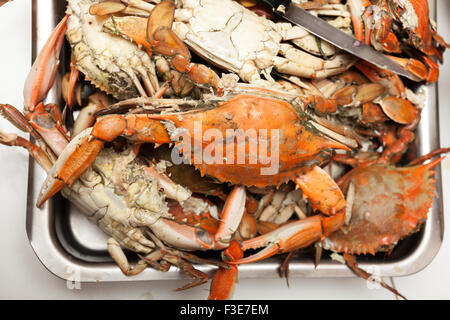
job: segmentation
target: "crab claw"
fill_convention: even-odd
[[[132,125],[136,126],[135,129],[141,128],[145,125],[149,137],[144,136],[142,142],[150,142],[162,144],[171,142],[163,125],[157,121],[148,121],[147,116],[133,115],[126,116],[118,115],[112,115],[103,118],[96,122],[93,128],[87,129],[76,136],[64,149],[60,154],[58,159],[44,182],[39,195],[37,205],[39,207],[47,200],[59,191],[66,185],[70,186],[82,173],[88,169],[95,160],[105,142],[110,142],[121,135],[132,135],[137,133],[133,130],[128,130]]]
[[[192,226],[186,223],[180,223],[173,220],[164,219],[160,219],[150,227],[152,231],[158,238],[175,247],[192,250],[220,250],[226,248],[230,244],[232,237],[239,225],[245,210],[245,188],[241,186],[236,186],[230,194],[227,199],[221,214],[220,221],[217,229],[212,233],[201,226]]]
[[[62,189],[66,185],[71,185],[92,163],[95,159],[95,157],[100,151],[103,145],[101,141],[94,139],[89,143],[88,141],[91,131],[91,127],[78,135],[69,143],[60,155],[58,159],[49,172],[47,177],[41,189],[37,202],[37,207],[41,207],[43,203]],[[66,161],[70,156],[74,156],[74,161],[70,161],[67,164]],[[82,153],[87,148],[90,152]],[[83,143],[87,143],[86,147],[82,147]],[[81,171],[79,175],[76,175],[79,169]],[[91,159],[88,157],[92,157],[92,153],[96,153]]]
[[[59,66],[59,55],[62,45],[67,27],[67,20],[70,15],[66,15],[59,23],[41,51],[38,57],[34,63],[26,80],[24,88],[24,92],[25,106],[28,107],[30,112],[33,112],[38,103],[44,99],[53,85],[56,78],[58,66]]]
[[[230,299],[234,291],[235,285],[238,279],[238,269],[236,265],[230,265],[228,269],[222,267],[217,270],[211,282],[209,300],[225,300]],[[243,253],[237,241],[233,241],[226,250],[223,251],[222,256],[224,261],[235,261],[240,259],[243,257]]]
[[[66,15],[57,26],[45,44],[33,65],[29,73],[23,90],[24,98],[24,114],[30,124],[38,133],[55,154],[60,154],[69,140],[68,131],[64,126],[61,119],[61,114],[58,108],[50,105],[45,105],[42,103],[55,81],[59,64],[59,55],[62,45],[67,27],[67,20],[70,15]]]
[[[242,242],[240,247],[244,251],[250,249],[265,248],[257,253],[247,257],[229,262],[231,264],[240,264],[253,262],[265,259],[279,253],[284,253],[291,252],[297,249],[306,247],[328,235],[340,229],[344,223],[345,217],[346,201],[340,189],[334,181],[324,170],[315,165],[313,168],[294,180],[302,190],[303,194],[309,198],[314,210],[320,211],[324,214],[329,216],[318,215],[287,224],[265,234]]]
[[[257,253],[250,256],[232,261],[228,262],[231,264],[244,264],[259,261],[270,257],[276,254],[289,252],[299,248],[306,247],[321,239],[322,231],[321,216],[314,216],[305,219],[289,223],[282,226],[269,233],[241,242],[241,249],[244,251],[250,249],[257,249],[262,247],[266,247]]]
[[[393,56],[387,55],[390,59],[404,67],[411,74],[416,77],[415,81],[419,81],[426,80],[428,77],[428,69],[423,63],[416,59],[411,59],[401,58]]]
[[[346,203],[345,199],[340,189],[336,184],[336,183],[324,170],[317,166],[315,166],[302,175],[298,176],[295,180],[296,184],[301,188],[304,195],[308,197],[314,210],[319,211],[327,215],[333,215],[342,211],[345,211]]]

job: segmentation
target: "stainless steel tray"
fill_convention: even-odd
[[[50,200],[40,209],[36,208],[35,204],[40,187],[45,178],[45,172],[30,159],[29,172],[26,229],[30,243],[40,261],[51,272],[60,278],[85,282],[104,281],[130,281],[187,279],[186,275],[175,268],[165,273],[149,268],[137,276],[125,277],[106,252],[106,236],[80,212],[66,200],[59,195]],[[442,243],[444,227],[443,222],[441,176],[440,168],[436,169],[436,195],[425,226],[419,233],[400,242],[390,255],[380,254],[358,258],[361,267],[376,266],[379,276],[402,276],[414,274],[426,267],[436,255]],[[419,155],[423,155],[439,146],[438,97],[436,84],[425,87],[426,103],[413,148]],[[57,0],[33,0],[33,60],[40,50],[56,24],[64,15],[65,1]],[[318,268],[314,268],[311,254],[296,255],[290,265],[290,277],[350,277],[354,275],[347,267],[324,256]],[[257,263],[239,266],[240,278],[279,278],[278,269],[283,258],[276,257]],[[48,102],[58,102],[59,88],[55,87],[48,96]],[[216,267],[198,265],[199,270],[212,274]],[[61,56],[61,65],[67,67],[70,57],[67,52]],[[436,1],[430,1],[431,12],[436,12]]]

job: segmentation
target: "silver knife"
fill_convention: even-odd
[[[352,36],[334,27],[325,21],[311,14],[299,7],[291,3],[291,0],[260,0],[272,9],[274,13],[291,22],[302,27],[311,33],[341,49],[350,53],[381,68],[386,69],[417,82],[417,78],[412,75],[402,66],[396,63],[382,53],[359,41]]]

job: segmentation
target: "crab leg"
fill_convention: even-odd
[[[71,71],[70,72],[69,81],[69,85],[67,98],[67,102],[69,109],[73,109],[74,101],[74,97],[76,84],[79,77],[79,72],[77,68],[76,70],[75,63],[76,63],[74,57],[72,57],[72,60],[70,66]]]
[[[27,149],[30,154],[39,164],[42,168],[48,172],[52,167],[53,163],[48,157],[46,153],[38,146],[23,138],[14,134],[9,134],[0,132],[0,143],[9,146],[18,146]]]
[[[59,23],[46,43],[40,53],[33,65],[25,83],[24,92],[25,106],[30,110],[28,111],[33,112],[38,104],[44,99],[53,85],[56,78],[57,70],[59,63],[59,55],[64,38],[64,35],[67,28],[66,23],[69,15],[66,15]]]
[[[125,275],[130,276],[136,275],[140,273],[146,269],[147,264],[143,259],[139,260],[137,264],[133,268],[129,265],[128,260],[119,243],[113,238],[109,238],[107,244],[107,248],[108,252],[113,259],[120,268]]]
[[[387,55],[389,58],[398,64],[402,65],[402,66],[416,77],[416,81],[427,80],[429,79],[433,81],[434,75],[431,77],[428,76],[429,72],[428,68],[421,62],[419,60],[415,59],[411,59],[395,57],[396,56]],[[433,68],[432,73],[435,74],[436,72]],[[440,73],[437,71],[437,75]],[[432,61],[431,59],[428,60]],[[437,81],[437,76],[436,78]]]
[[[225,300],[230,299],[234,291],[235,285],[238,279],[238,267],[235,265],[230,265],[228,269],[222,267],[217,270],[211,282],[209,300]],[[222,256],[224,261],[235,261],[240,259],[243,257],[243,253],[239,245],[236,241],[232,241],[226,250],[223,251]]]
[[[346,253],[344,253],[344,256],[345,262],[350,269],[358,276],[363,279],[367,281],[371,281],[372,275],[359,267],[354,256]],[[393,294],[398,296],[405,300],[407,300],[405,296],[402,295],[399,291],[392,287],[388,285],[382,280],[381,279],[378,283],[384,288],[388,290],[393,293]]]
[[[316,79],[321,79],[344,72],[352,66],[357,60],[354,56],[347,54],[339,54],[330,59],[326,60],[319,58],[298,49],[288,44],[280,44],[280,53],[284,56],[282,57],[277,56],[273,58],[275,67],[278,72],[301,77]]]
[[[64,39],[64,35],[67,28],[66,22],[69,16],[67,14],[57,26],[48,40],[34,63],[28,76],[24,88],[24,113],[30,124],[36,130],[55,153],[60,154],[69,140],[66,130],[61,127],[60,118],[54,118],[54,112],[48,111],[48,107],[44,106],[42,102],[53,85],[55,81],[59,62],[58,56]]]
[[[277,254],[291,252],[298,249],[307,247],[312,244],[320,240],[324,235],[324,233],[331,233],[341,228],[344,223],[346,213],[342,212],[332,217],[324,218],[320,215],[309,217],[305,219],[288,223],[270,232],[252,239],[241,242],[241,248],[244,252],[249,249],[256,249],[264,247],[260,252],[247,257],[228,262],[231,264],[244,264],[259,261],[270,257]]]
[[[241,264],[255,262],[272,256],[276,254],[290,252],[300,248],[306,247],[341,228],[345,221],[345,214],[346,202],[344,196],[335,182],[319,167],[315,166],[312,170],[294,180],[302,190],[305,195],[309,198],[314,209],[319,210],[326,215],[331,215],[328,217],[318,215],[286,224],[266,234],[242,242],[241,247],[243,251],[250,249],[265,248],[257,253],[247,257],[229,262],[231,264]]]

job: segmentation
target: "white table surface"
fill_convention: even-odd
[[[28,241],[25,229],[28,154],[23,150],[0,146],[0,234],[0,299],[204,299],[208,296],[209,283],[197,288],[177,293],[171,291],[182,285],[186,281],[157,281],[114,283],[82,283],[80,289],[68,289],[65,281],[56,277],[44,268],[35,255]],[[31,55],[31,0],[17,0],[0,8],[0,103],[9,103],[21,109],[23,100],[22,95],[23,85],[30,67]],[[393,295],[384,289],[370,289],[365,281],[358,278],[328,279],[290,279],[290,288],[286,286],[285,279],[241,279],[237,288],[233,299],[394,299]],[[445,238],[439,253],[429,266],[415,275],[394,279],[397,289],[410,299],[450,299],[450,241],[447,228]],[[448,60],[450,56],[448,51],[445,56],[447,60],[441,68],[441,75],[439,85],[440,107],[440,128],[441,146],[450,147],[450,64]],[[450,1],[438,0],[438,26],[440,34],[450,42]],[[445,159],[442,165],[445,219],[449,219],[450,193],[450,159]],[[0,130],[6,132],[19,132],[12,126],[5,120],[0,119]]]

